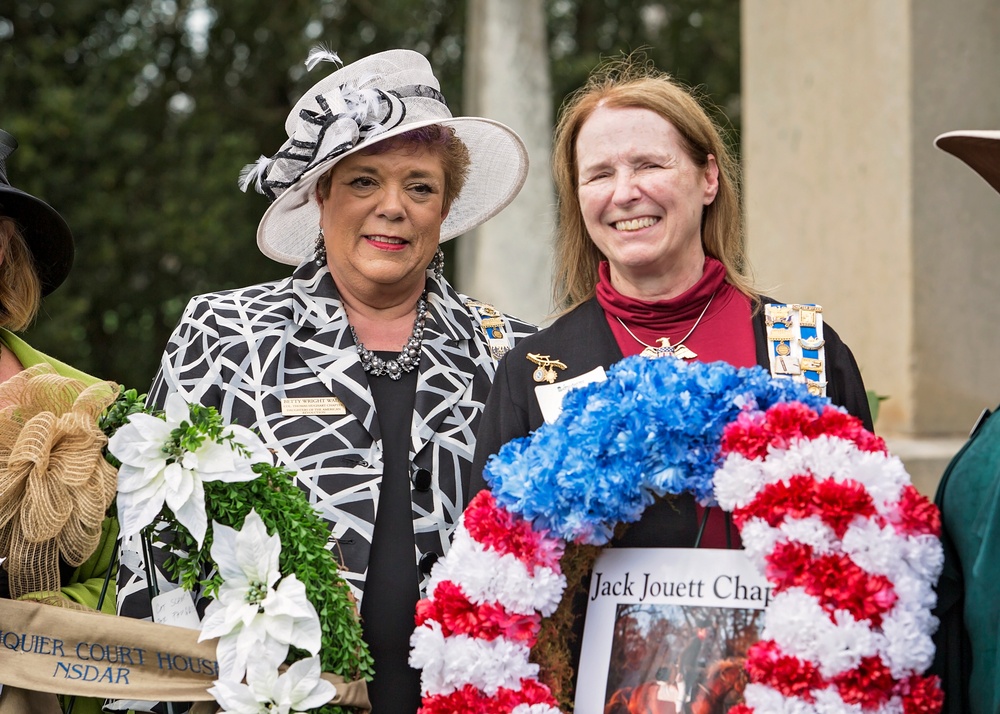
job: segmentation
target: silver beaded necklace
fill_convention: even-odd
[[[411,372],[419,364],[421,344],[426,320],[427,310],[426,289],[417,302],[417,313],[414,323],[413,331],[397,357],[387,360],[383,359],[366,348],[357,337],[354,327],[349,325],[351,334],[358,351],[362,366],[366,373],[375,377],[387,375],[394,380],[400,379],[403,373]]]

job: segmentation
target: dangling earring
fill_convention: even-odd
[[[440,280],[443,277],[444,265],[445,260],[443,251],[439,246],[431,262],[427,268],[433,272],[435,278]]]
[[[320,227],[318,233],[315,244],[315,263],[317,267],[323,267],[327,262],[327,256],[325,242],[325,238],[322,227]]]

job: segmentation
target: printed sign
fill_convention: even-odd
[[[625,548],[608,548],[598,557],[592,573],[577,682],[575,714],[626,714],[637,711],[652,714],[691,714],[706,712],[723,714],[740,702],[747,680],[743,665],[748,648],[759,639],[764,621],[764,609],[771,600],[771,587],[742,550]]]

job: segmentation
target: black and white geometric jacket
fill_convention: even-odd
[[[216,407],[225,419],[256,430],[281,464],[297,472],[297,481],[332,528],[330,543],[342,557],[345,578],[361,601],[378,501],[383,460],[379,421],[347,319],[328,268],[309,261],[300,265],[289,279],[191,298],[166,348],[148,400],[161,407],[171,392],[179,392],[189,401]],[[414,557],[418,565],[446,552],[452,531],[470,497],[469,482],[477,429],[496,369],[497,351],[493,351],[476,309],[447,283],[428,272],[427,289],[428,310],[420,359],[410,437],[410,475],[431,483],[428,490],[411,489],[416,550]],[[332,397],[340,399],[339,414],[283,414],[282,399],[301,400]],[[145,588],[143,575],[128,566],[125,552],[119,585],[119,605]],[[510,344],[537,329],[512,317],[500,316]]]

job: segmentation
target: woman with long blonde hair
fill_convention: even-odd
[[[562,392],[578,383],[603,379],[604,369],[631,355],[710,362],[722,360],[739,367],[763,366],[775,374],[804,382],[811,393],[826,396],[873,428],[865,390],[854,356],[833,330],[822,325],[822,309],[817,305],[779,303],[754,291],[746,260],[737,168],[716,123],[693,92],[648,64],[632,58],[603,64],[564,105],[555,132],[553,162],[559,216],[555,242],[554,294],[561,313],[552,325],[520,342],[500,363],[477,439],[473,476],[481,476],[487,459],[508,441],[525,436],[558,415]],[[612,545],[635,547],[738,547],[738,535],[718,508],[702,509],[689,495],[656,502]]]

